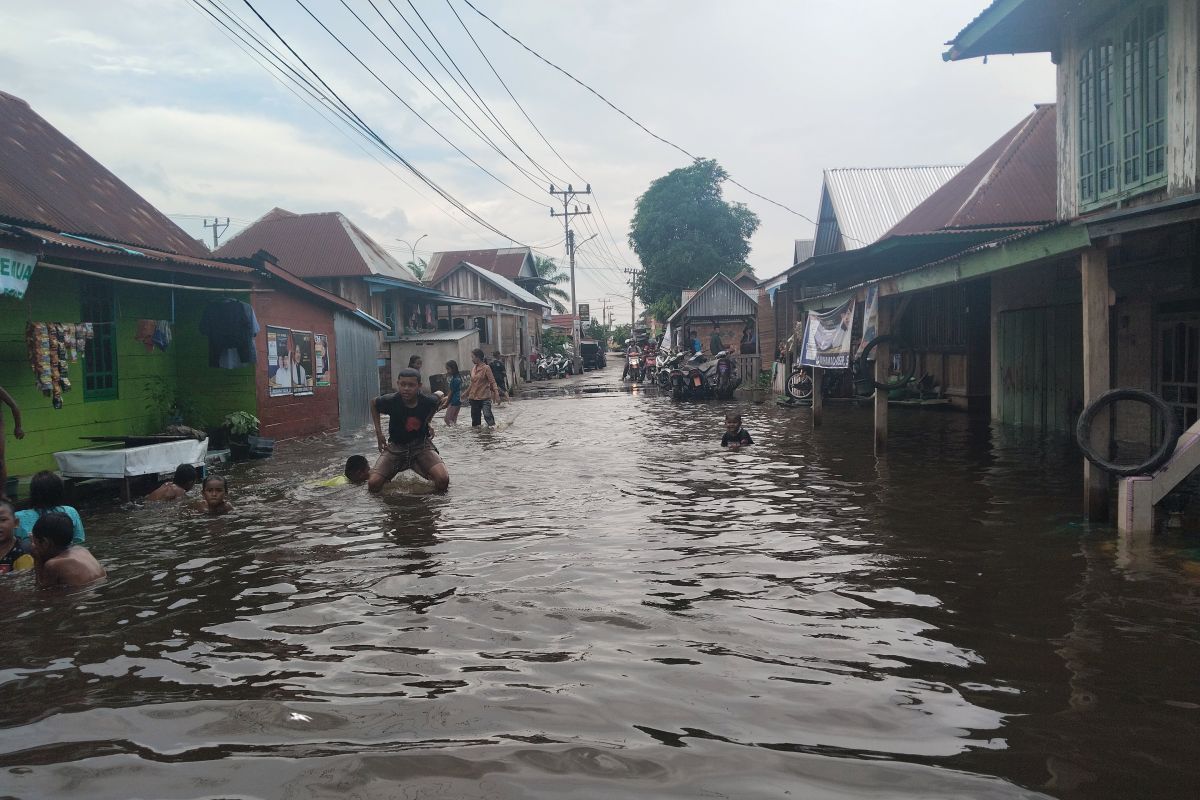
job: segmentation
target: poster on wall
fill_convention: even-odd
[[[324,334],[314,334],[314,365],[313,370],[316,386],[330,386],[330,354],[328,340],[328,336]]]
[[[266,332],[267,344],[268,395],[273,397],[293,394],[292,384],[293,373],[291,355],[290,330],[267,325]]]
[[[313,333],[306,331],[296,331],[291,331],[293,350],[292,354],[293,370],[293,394],[300,395],[311,395],[314,391],[314,362]]]
[[[819,313],[809,312],[805,321],[800,360],[802,365],[827,369],[844,369],[849,367],[851,348],[851,331],[855,309],[855,300],[852,298],[843,304],[827,312]]]

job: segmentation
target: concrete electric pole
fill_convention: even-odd
[[[627,268],[623,271],[630,276],[629,282],[631,289],[630,301],[631,303],[631,331],[636,325],[636,320],[635,303],[637,292],[639,279],[641,274],[641,270]]]
[[[570,227],[570,219],[575,216],[591,214],[590,205],[585,206],[585,210],[581,210],[576,202],[573,209],[569,206],[577,195],[591,195],[590,183],[584,190],[574,190],[570,184],[566,189],[560,190],[551,185],[550,190],[551,195],[562,198],[563,212],[550,208],[551,217],[562,217],[564,221],[564,230],[569,259],[571,291],[571,310],[573,334],[573,362],[576,374],[582,371],[582,363],[580,355],[580,326],[577,317],[574,234]]]
[[[213,248],[214,252],[219,247],[219,238],[227,229],[231,221],[227,216],[223,222],[218,218],[214,218],[211,223],[205,217],[202,225],[206,228],[212,228],[213,234]]]

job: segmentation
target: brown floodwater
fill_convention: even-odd
[[[234,514],[206,520],[174,507],[93,510],[85,514],[89,544],[111,573],[106,585],[65,597],[33,592],[26,576],[0,581],[7,616],[0,684],[0,796],[27,798],[894,798],[1175,798],[1194,795],[1200,712],[1200,539],[1178,531],[1135,549],[1119,546],[1115,532],[1080,522],[1080,460],[1068,442],[1027,436],[951,413],[895,412],[888,458],[872,457],[869,408],[828,407],[825,426],[812,434],[807,411],[742,404],[757,445],[736,455],[719,448],[724,406],[678,405],[656,395],[596,394],[522,400],[499,408],[500,430],[439,429],[436,440],[452,474],[451,492],[439,498],[408,478],[377,499],[356,488],[315,487],[372,442],[367,435],[280,444],[275,458],[230,469]]]

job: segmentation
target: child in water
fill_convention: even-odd
[[[106,577],[106,571],[86,548],[73,543],[73,521],[68,515],[58,512],[46,512],[34,524],[31,536],[31,549],[35,564],[37,583],[40,588],[76,588],[86,586]]]
[[[197,473],[195,467],[190,464],[180,464],[176,469],[172,480],[164,483],[145,497],[146,501],[167,501],[179,499],[186,496],[189,491],[194,487],[197,479]]]
[[[73,543],[78,544],[86,540],[83,524],[78,512],[74,507],[64,504],[65,496],[65,486],[61,477],[53,472],[44,470],[35,474],[30,483],[30,495],[27,508],[17,512],[16,516],[18,524],[17,537],[28,543],[33,527],[40,518],[50,512],[65,514],[73,523]]]
[[[213,516],[224,514],[233,510],[233,506],[227,500],[227,481],[224,476],[212,475],[205,479],[202,488],[202,499],[200,509]]]
[[[455,425],[461,408],[461,393],[463,381],[458,364],[455,360],[445,362],[445,367],[449,392],[448,405],[444,417],[445,425]]]
[[[348,458],[346,462],[343,475],[325,481],[321,481],[318,485],[325,487],[337,487],[351,484],[360,485],[367,482],[369,478],[370,465],[367,459],[361,455],[353,455]]]
[[[31,569],[34,565],[33,558],[21,541],[15,537],[15,531],[17,527],[16,513],[11,502],[5,498],[0,498],[0,574]]]
[[[721,440],[721,446],[733,450],[737,450],[744,446],[752,445],[753,441],[750,435],[742,426],[742,415],[734,412],[730,412],[725,415],[725,427],[726,431]]]

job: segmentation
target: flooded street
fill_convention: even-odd
[[[432,496],[408,473],[379,499],[355,487],[321,488],[314,483],[339,473],[347,454],[370,452],[373,436],[283,443],[273,459],[229,470],[234,514],[210,521],[173,508],[98,511],[86,517],[88,543],[110,572],[108,584],[71,597],[32,593],[27,578],[4,580],[0,592],[10,612],[0,689],[3,748],[0,795],[27,798],[758,798],[1173,798],[1191,794],[1200,716],[1200,539],[1175,534],[1132,556],[1119,550],[1114,532],[1080,523],[1080,458],[1069,445],[1027,438],[951,413],[893,413],[891,454],[882,462],[871,456],[870,410],[834,406],[814,436],[807,411],[738,403],[758,444],[736,455],[720,450],[724,406],[679,405],[661,397],[622,393],[532,398],[500,406],[498,431],[438,428],[436,441],[452,473],[448,496]]]

